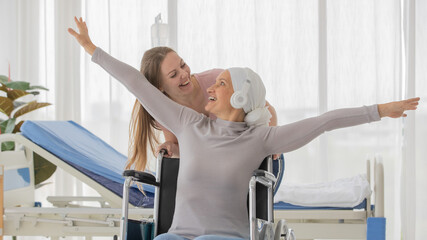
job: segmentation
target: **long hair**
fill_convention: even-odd
[[[160,130],[154,119],[143,107],[137,99],[136,100],[132,111],[129,129],[129,136],[128,159],[125,169],[131,169],[132,167],[136,170],[141,171],[145,170],[147,164],[148,152],[147,150],[149,146],[153,155],[155,151],[155,147],[159,144],[159,140],[155,130]],[[161,65],[167,54],[174,51],[173,49],[166,47],[155,47],[145,52],[141,61],[140,71],[152,85],[159,89],[161,81]]]

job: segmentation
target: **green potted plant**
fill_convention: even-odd
[[[22,81],[13,81],[8,77],[0,74],[0,134],[9,133],[15,133],[20,132],[20,128],[24,122],[24,120],[18,121],[21,116],[38,109],[51,105],[50,103],[42,102],[37,102],[36,97],[40,92],[40,90],[48,91],[47,88],[40,86],[31,86],[30,83]],[[36,186],[50,177],[56,171],[56,166],[35,153],[34,156],[34,168],[35,184]],[[9,151],[15,149],[15,142],[4,142],[1,146],[1,151]]]

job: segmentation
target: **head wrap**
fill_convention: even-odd
[[[247,79],[250,82],[248,91],[247,92],[247,101],[243,108],[243,109],[246,114],[244,121],[246,122],[248,126],[267,126],[270,121],[271,115],[266,106],[266,102],[265,98],[266,92],[264,85],[259,75],[252,70],[248,68],[229,68],[228,70],[230,73],[233,87],[235,92],[237,91],[241,91]]]

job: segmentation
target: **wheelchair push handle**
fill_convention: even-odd
[[[140,182],[158,187],[160,184],[156,181],[156,177],[152,174],[147,172],[134,170],[130,169],[132,170],[125,170],[122,175],[126,178],[129,177],[130,177],[132,181]],[[166,149],[162,149],[159,151],[158,158],[163,158],[163,155],[167,154],[167,150]]]

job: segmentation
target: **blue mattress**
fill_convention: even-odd
[[[126,156],[120,153],[102,140],[81,126],[72,121],[25,121],[21,128],[22,134],[36,144],[48,151],[74,168],[78,170],[122,198],[124,178],[122,175],[123,169],[127,160]],[[148,185],[144,185],[145,195],[140,192],[135,186],[130,189],[129,201],[132,205],[142,207],[152,207],[154,202],[154,187]]]

